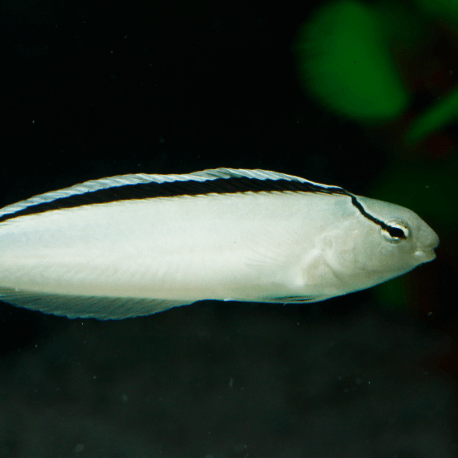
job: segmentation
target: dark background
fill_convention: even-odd
[[[456,364],[452,333],[445,323],[452,313],[428,321],[426,309],[394,309],[371,290],[309,306],[290,306],[205,302],[148,317],[121,321],[69,320],[0,304],[0,456],[13,457],[286,457],[452,457],[457,455],[455,426]],[[259,168],[293,174],[374,197],[370,186],[394,165],[387,139],[382,146],[368,130],[351,121],[328,112],[303,89],[297,73],[294,46],[298,28],[316,5],[282,2],[134,1],[130,2],[8,0],[0,5],[0,201],[1,207],[36,194],[111,175],[131,173],[183,173],[217,167]],[[411,283],[428,298],[427,283],[418,281],[433,275],[426,264]]]

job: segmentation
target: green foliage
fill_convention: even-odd
[[[409,99],[390,53],[384,32],[384,22],[380,20],[377,12],[362,4],[352,1],[342,1],[329,4],[317,11],[310,21],[301,28],[296,45],[299,73],[305,88],[331,110],[353,117],[376,121],[390,119],[399,115],[408,105]]]
[[[408,144],[414,143],[443,128],[448,124],[453,121],[455,122],[458,117],[458,91],[456,90],[443,99],[439,99],[437,103],[420,115],[412,124],[406,135],[405,139]]]

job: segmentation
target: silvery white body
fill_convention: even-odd
[[[355,196],[365,210],[383,221],[400,221],[409,228],[409,239],[393,244],[382,236],[380,226],[364,216],[347,195],[319,192],[251,192],[213,193],[144,198],[83,205],[19,216],[0,223],[0,291],[7,301],[43,311],[70,316],[109,318],[142,315],[205,299],[274,302],[311,302],[369,287],[402,274],[435,257],[433,249],[438,245],[437,235],[414,212],[395,205]]]

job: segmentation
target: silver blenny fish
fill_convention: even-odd
[[[182,175],[124,175],[90,181],[61,190],[45,193],[3,208],[0,212],[0,299],[27,308],[69,317],[91,317],[101,319],[117,319],[145,315],[201,300],[248,301],[278,303],[309,303],[367,288],[403,274],[435,257],[434,248],[440,243],[437,234],[412,211],[397,205],[355,195],[339,187],[315,183],[301,178],[269,171],[220,168]]]

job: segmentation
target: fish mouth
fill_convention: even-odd
[[[436,235],[436,239],[428,246],[418,250],[414,253],[414,255],[418,260],[420,263],[429,262],[436,258],[436,254],[434,250],[436,249],[439,244],[439,240]]]
[[[414,254],[418,261],[422,263],[429,262],[435,259],[436,258],[436,254],[433,247],[433,249],[417,250]]]
[[[439,238],[435,232],[431,231],[432,233],[429,238],[429,243],[428,243],[420,249],[417,250],[414,254],[415,258],[421,263],[433,261],[436,257],[436,254],[434,250],[438,247],[439,243]]]

